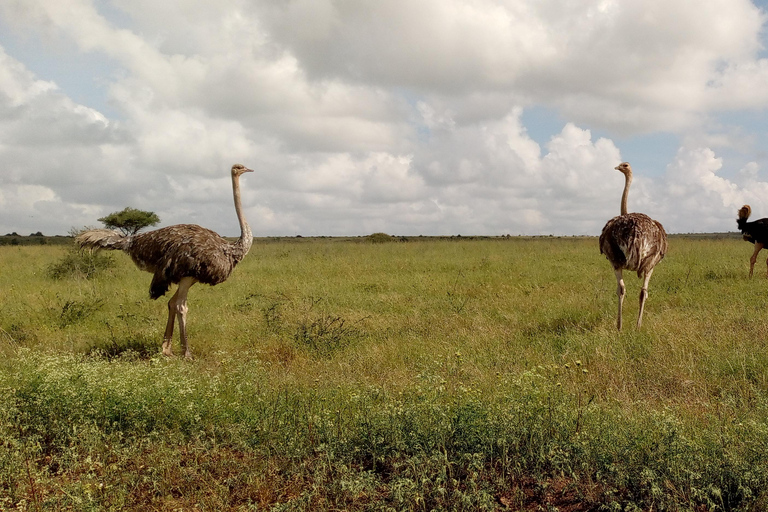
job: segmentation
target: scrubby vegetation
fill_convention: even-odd
[[[115,261],[113,256],[99,252],[90,252],[71,248],[69,251],[55,262],[50,264],[47,268],[47,272],[50,278],[55,280],[68,279],[76,279],[81,278],[88,279],[92,278],[102,271],[111,268],[115,266]]]
[[[366,241],[373,243],[384,243],[394,241],[396,238],[386,233],[380,232],[370,234],[366,237]]]
[[[258,243],[225,285],[198,288],[190,303],[189,329],[196,360],[190,363],[158,356],[166,305],[146,298],[150,275],[137,271],[125,256],[91,279],[75,275],[53,281],[45,270],[67,252],[54,246],[1,248],[0,327],[0,509],[57,510],[192,509],[255,510],[760,510],[768,507],[768,391],[765,277],[746,278],[751,247],[738,240],[672,237],[669,254],[654,273],[642,331],[615,332],[615,279],[592,238],[435,241],[401,244],[363,244],[325,240]],[[627,317],[636,313],[639,282],[628,276]]]

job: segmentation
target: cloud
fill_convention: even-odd
[[[37,79],[19,62],[9,56],[0,47],[0,112],[2,120],[0,127],[3,142],[8,145],[33,147],[68,144],[90,144],[114,140],[119,137],[106,118],[97,111],[75,103],[62,93],[54,83]]]
[[[691,11],[689,3],[657,0],[648,2],[584,1],[568,3],[515,1],[502,4],[492,1],[429,0],[415,3],[404,0],[362,4],[322,0],[256,4],[260,18],[276,42],[297,57],[312,80],[335,78],[357,83],[403,87],[451,96],[506,90],[560,108],[568,117],[582,122],[597,123],[627,132],[659,129],[678,130],[701,122],[707,109],[719,107],[728,98],[742,98],[765,83],[765,60],[754,60],[761,48],[760,33],[767,16],[747,0],[718,0]],[[760,103],[765,106],[764,93],[759,93]],[[745,81],[753,86],[738,86]]]
[[[1,179],[3,198],[1,203],[3,223],[8,230],[37,231],[33,226],[43,226],[50,232],[65,233],[74,224],[92,222],[93,207],[86,204],[94,199],[93,190],[109,183],[99,171],[112,163],[109,157],[125,143],[129,137],[120,127],[113,124],[97,111],[75,103],[50,82],[37,79],[19,62],[11,58],[0,48],[0,141],[0,166],[3,170]]]
[[[735,230],[736,211],[744,204],[750,204],[754,211],[768,212],[768,182],[756,180],[758,165],[751,161],[740,173],[740,183],[732,181],[718,175],[723,165],[722,159],[717,157],[712,149],[701,147],[688,148],[681,147],[673,162],[668,165],[665,178],[653,193],[658,198],[656,202],[659,216],[666,219],[665,225],[674,232],[699,232]]]
[[[270,2],[171,0],[164,2],[95,2],[91,0],[9,0],[0,6],[7,24],[40,40],[41,50],[64,39],[81,53],[63,58],[108,57],[111,68],[105,89],[119,120],[76,100],[42,68],[36,74],[0,47],[0,185],[3,195],[0,229],[63,233],[128,205],[158,212],[164,224],[195,221],[230,236],[236,228],[227,172],[231,164],[241,162],[258,171],[243,180],[243,200],[256,234],[364,234],[379,230],[399,234],[596,234],[617,211],[623,180],[613,168],[622,160],[621,141],[643,133],[666,133],[684,142],[666,169],[637,169],[629,205],[661,219],[673,231],[731,230],[734,204],[751,201],[757,213],[766,187],[762,163],[755,155],[761,136],[747,127],[723,125],[720,115],[742,109],[755,111],[768,106],[768,61],[759,57],[765,14],[747,0],[714,0],[693,10],[683,1],[622,2],[609,0],[549,1],[444,0],[369,2],[326,0]],[[543,104],[567,121],[534,138],[523,120],[527,108]],[[739,156],[739,165],[714,152],[725,146]]]

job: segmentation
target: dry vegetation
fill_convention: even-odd
[[[401,241],[309,239],[259,241],[227,282],[214,288],[198,285],[190,296],[189,331],[195,362],[168,360],[158,356],[166,305],[147,299],[150,275],[136,270],[125,255],[68,275],[61,267],[72,255],[67,247],[0,246],[0,435],[0,509],[122,510],[127,509],[332,510],[761,510],[768,506],[768,378],[765,333],[768,326],[765,266],[752,281],[746,278],[751,247],[737,239],[671,237],[669,254],[654,272],[642,330],[615,331],[615,279],[594,238],[532,238]],[[636,316],[640,281],[627,274],[626,319]]]

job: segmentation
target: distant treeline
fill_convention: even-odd
[[[254,243],[284,242],[288,241],[305,242],[316,240],[358,241],[375,243],[441,240],[465,241],[478,240],[496,240],[550,238],[584,238],[582,235],[565,236],[547,235],[529,236],[517,235],[484,236],[462,235],[429,235],[407,236],[395,236],[382,233],[376,233],[366,236],[297,236],[255,237]],[[46,236],[39,232],[26,236],[22,236],[14,232],[0,237],[0,246],[7,245],[67,245],[73,243],[73,237],[60,235]],[[725,232],[723,233],[692,233],[670,234],[672,238],[718,239],[731,238],[741,238],[741,234],[737,232]]]
[[[0,236],[0,246],[5,245],[60,245],[71,244],[73,239],[69,236],[62,236],[58,235],[54,236],[46,236],[39,232],[31,234],[28,236],[22,236],[15,232]]]

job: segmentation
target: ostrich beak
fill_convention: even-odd
[[[613,169],[617,170],[620,170],[620,166],[617,166]]]
[[[242,171],[245,172],[254,172],[254,170],[249,168],[246,168]]]

